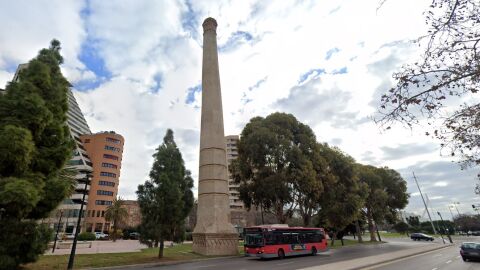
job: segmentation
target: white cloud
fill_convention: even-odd
[[[189,170],[197,177],[201,94],[196,92],[192,104],[185,104],[188,89],[199,85],[201,81],[202,32],[201,23],[208,15],[216,18],[219,24],[217,31],[218,45],[222,48],[219,58],[226,134],[238,134],[253,116],[264,116],[277,110],[292,112],[302,121],[311,125],[319,140],[333,143],[361,162],[403,170],[405,178],[410,179],[411,171],[421,167],[425,159],[432,163],[445,161],[421,130],[408,130],[397,127],[383,134],[369,118],[375,111],[381,92],[391,85],[391,73],[405,62],[417,58],[420,49],[409,41],[426,32],[422,13],[429,4],[427,0],[388,1],[377,12],[378,0],[360,1],[353,0],[337,1],[144,1],[132,0],[119,2],[103,1],[18,1],[0,4],[0,14],[4,23],[0,27],[0,84],[12,75],[11,67],[30,59],[53,38],[61,40],[65,59],[64,74],[73,82],[96,81],[87,91],[75,91],[79,103],[93,131],[114,130],[126,138],[120,188],[120,195],[132,198],[138,184],[144,181],[150,169],[153,151],[161,142],[167,128],[172,128]],[[452,164],[448,169],[438,166],[428,172],[431,177],[427,189],[432,198],[443,196],[439,201],[449,197],[440,190],[442,183],[451,183],[457,168]],[[97,62],[83,63],[78,59],[85,44],[96,51]],[[463,174],[463,189],[449,198],[465,196],[473,199],[473,194],[463,194],[468,188],[473,190],[473,181]],[[102,64],[111,77],[101,78],[92,72]],[[299,80],[310,71],[324,69],[325,74],[311,73],[299,86]],[[345,68],[346,74],[332,74]],[[328,51],[336,52],[327,58]],[[412,211],[419,208],[414,202]],[[412,193],[412,200],[417,198],[416,193]],[[414,187],[409,179],[409,188]]]

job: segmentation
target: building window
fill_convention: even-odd
[[[118,152],[122,151],[120,149],[120,148],[115,147],[111,146],[105,145],[104,149],[107,150]]]
[[[103,157],[107,159],[118,160],[119,158],[117,156],[106,154],[104,154]]]
[[[90,212],[92,211],[88,210],[87,211],[87,217],[90,217]]]
[[[93,226],[93,224],[91,223],[87,223],[86,226],[86,232],[92,232]]]
[[[100,211],[97,211],[97,217],[100,217]],[[96,202],[98,202],[97,200]]]
[[[103,224],[101,223],[96,223],[95,226],[95,232],[102,232],[102,230]]]
[[[96,200],[95,203],[97,205],[112,205],[112,201],[98,200]],[[99,212],[97,212],[97,217],[99,217]]]
[[[117,165],[109,163],[102,163],[102,167],[111,168],[117,169]]]
[[[114,194],[115,193],[111,191],[101,190],[97,190],[97,195],[113,196]]]
[[[115,183],[114,182],[106,181],[99,181],[99,185],[105,186],[109,186],[114,187],[115,185]]]
[[[111,177],[115,178],[116,176],[116,174],[115,173],[105,172],[100,172],[100,176],[104,176]]]
[[[108,233],[110,229],[110,223],[105,223],[104,225],[104,229],[105,233]]]
[[[116,144],[119,144],[120,142],[120,140],[114,138],[106,137],[106,141],[109,142]]]

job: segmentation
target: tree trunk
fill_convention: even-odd
[[[154,246],[156,249],[159,245],[159,241],[157,240],[155,240],[154,245]]]
[[[113,227],[113,232],[112,234],[113,242],[116,242],[116,240],[117,234],[116,236],[117,231],[116,227],[116,223],[114,220]]]
[[[311,217],[309,214],[305,213],[303,216],[303,225],[306,227],[308,227],[310,223]]]
[[[280,224],[284,224],[286,223],[286,219],[287,219],[285,215],[284,216],[283,208],[283,204],[281,205],[277,205],[276,208],[276,214],[278,221]]]
[[[358,234],[358,241],[359,243],[363,243],[363,239],[362,239],[360,227],[359,222],[357,219],[355,222],[356,232],[357,236]]]
[[[335,230],[332,234],[331,245],[333,247],[335,242],[336,234]]]
[[[376,242],[377,240],[375,234],[375,227],[373,223],[373,219],[371,211],[370,212],[367,208],[367,220],[369,228],[370,234],[370,236],[371,240],[369,241]]]
[[[164,242],[163,235],[160,239],[160,246],[159,251],[158,258],[163,258],[164,246]]]

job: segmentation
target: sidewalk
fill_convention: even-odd
[[[86,254],[109,253],[137,252],[139,252],[143,249],[148,248],[146,245],[142,244],[137,240],[122,240],[120,239],[115,242],[111,241],[89,241],[85,242],[80,240],[77,244],[76,254]],[[72,241],[64,242],[57,243],[57,247],[53,254],[50,247],[44,254],[45,255],[59,255],[70,254],[71,248],[70,248]],[[165,241],[165,247],[169,247],[170,243],[169,241]],[[88,247],[88,243],[91,243],[91,247]],[[63,246],[69,246],[66,248],[60,248]]]
[[[379,255],[371,256],[338,262],[310,267],[304,268],[300,270],[352,270],[361,269],[388,262],[416,255],[421,254],[440,249],[454,246],[453,244],[449,244],[445,245],[441,244],[432,244],[432,245],[415,248],[408,249]]]

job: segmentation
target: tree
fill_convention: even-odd
[[[480,6],[477,0],[433,0],[429,9],[425,14],[426,22],[430,29],[426,35],[419,38],[418,43],[425,48],[421,61],[403,66],[401,70],[392,75],[397,84],[381,97],[380,116],[375,119],[382,127],[389,128],[395,122],[399,122],[409,127],[419,123],[424,117],[435,129],[426,133],[442,140],[442,147],[448,149],[451,155],[460,155],[464,166],[480,165],[480,150],[478,142],[480,138],[480,105],[476,102],[463,103],[466,98],[480,90],[480,67],[479,63],[480,55],[479,51],[480,43],[480,21],[477,16],[480,12]],[[456,97],[462,104],[452,114],[447,105],[452,103]],[[444,119],[442,125],[438,126],[435,121]]]
[[[397,223],[396,223],[393,228],[395,229],[395,231],[401,234],[403,234],[407,233],[410,227],[408,224],[402,221],[401,221]]]
[[[291,114],[279,113],[273,113],[265,118],[259,117],[252,118],[242,131],[240,140],[238,144],[238,158],[232,162],[230,168],[233,178],[239,186],[240,198],[249,210],[253,205],[262,211],[275,213],[279,223],[286,223],[297,208],[304,221],[304,224],[308,224],[318,204],[318,200],[323,191],[323,187],[316,170],[320,166],[317,161],[318,149],[315,136],[310,127],[301,123]]]
[[[185,169],[183,158],[174,140],[173,131],[168,129],[161,145],[156,149],[156,153],[153,155],[154,161],[150,174],[150,180],[147,180],[143,185],[139,185],[137,192],[138,200],[142,215],[142,221],[140,227],[140,233],[141,241],[151,243],[159,243],[160,247],[158,257],[163,258],[164,241],[169,238],[173,240],[184,234],[183,230],[184,226],[185,220],[193,206],[193,193],[191,190],[193,186],[193,180],[189,171]]]
[[[339,148],[322,147],[322,154],[328,161],[328,167],[331,172],[331,177],[326,177],[323,182],[324,192],[319,202],[320,208],[317,226],[324,226],[332,228],[332,243],[339,232],[341,232],[347,226],[360,218],[362,209],[365,203],[366,185],[360,182],[355,167],[355,162],[353,158],[344,153]]]
[[[367,188],[365,208],[365,213],[369,227],[371,241],[376,241],[375,232],[376,224],[381,224],[385,219],[388,223],[392,224],[396,223],[398,218],[397,216],[398,210],[403,209],[408,203],[408,197],[406,181],[401,176],[398,172],[387,167],[378,168],[371,166],[358,164],[357,168],[359,175],[360,181],[365,184]]]
[[[25,69],[20,71],[18,80],[10,82],[6,88],[6,93],[0,96],[0,229],[0,269],[15,269],[20,264],[32,262],[38,259],[38,255],[43,253],[46,248],[52,232],[45,226],[37,224],[36,220],[46,217],[73,189],[73,181],[68,177],[64,177],[64,166],[71,156],[73,147],[68,127],[66,123],[68,106],[67,100],[68,82],[61,73],[59,66],[63,60],[60,54],[60,42],[53,40],[49,48],[41,50],[37,56],[29,62]]]
[[[114,199],[112,205],[108,206],[105,212],[105,217],[106,221],[110,221],[113,222],[113,232],[112,239],[113,237],[113,242],[115,242],[117,238],[117,234],[118,226],[124,222],[128,217],[128,215],[129,215],[127,210],[124,206],[124,200],[123,200],[119,197],[118,199]]]

